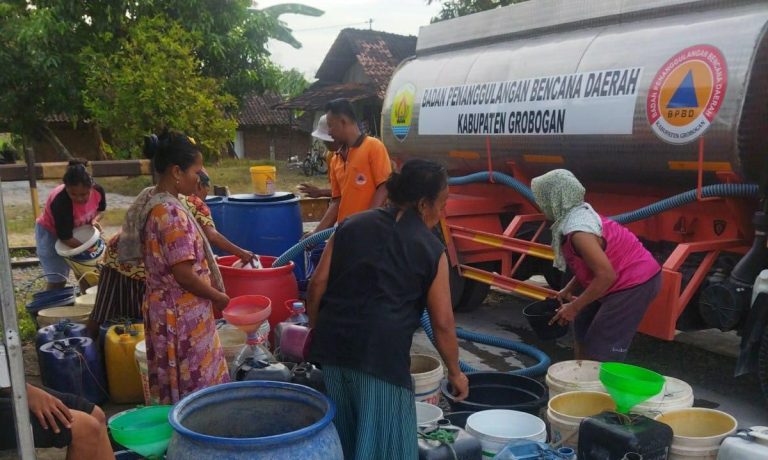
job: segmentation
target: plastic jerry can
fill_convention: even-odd
[[[135,349],[137,344],[144,339],[144,324],[129,324],[127,325],[116,325],[109,328],[105,338],[105,357],[109,390],[111,398],[115,403],[135,403],[144,401],[144,393],[141,378],[135,359]]]
[[[726,438],[721,445],[718,453],[717,460],[761,460],[768,459],[768,427],[762,426],[754,426],[749,431],[737,433],[737,435]]]
[[[419,430],[418,442],[419,460],[479,460],[482,456],[481,442],[461,428],[452,425],[450,421],[443,418],[437,422],[437,426],[432,429],[426,430]],[[440,433],[440,430],[444,431],[453,436],[453,442],[448,445],[438,439],[443,437],[447,433]]]
[[[104,374],[94,341],[87,337],[73,337],[45,343],[40,349],[41,360],[40,367],[51,379],[49,387],[60,392],[71,393],[81,396],[96,404],[100,403],[107,399],[106,383],[104,378]]]
[[[604,412],[595,416],[585,418],[580,424],[578,444],[578,458],[594,460],[612,460],[621,459],[629,453],[639,454],[643,460],[667,460],[673,437],[672,427],[641,415],[625,415],[612,412]]]
[[[71,322],[64,320],[53,325],[44,327],[39,329],[36,336],[36,348],[39,364],[42,358],[40,348],[47,343],[56,340],[73,337],[86,337],[86,325]],[[44,386],[51,386],[51,379],[47,372],[47,370],[44,366],[40,366],[41,379]]]

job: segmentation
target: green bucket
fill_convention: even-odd
[[[129,410],[116,415],[110,419],[108,424],[112,436],[117,442],[144,457],[151,458],[161,458],[165,452],[172,435],[173,430],[168,420],[168,416],[173,406],[169,405],[150,406]]]
[[[616,403],[618,413],[627,414],[634,406],[649,399],[661,392],[665,382],[664,377],[657,373],[641,367],[621,363],[607,362],[600,365],[599,379]]]

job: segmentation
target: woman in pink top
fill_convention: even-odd
[[[564,324],[572,321],[574,327],[576,359],[591,359],[599,361],[623,361],[639,325],[648,307],[658,293],[661,285],[660,266],[633,233],[619,224],[599,215],[584,201],[585,189],[570,171],[558,169],[533,179],[531,185],[536,202],[548,220],[552,221],[552,245],[555,255],[554,266],[562,271],[569,269],[575,275],[557,295],[562,304],[552,321]]]
[[[64,259],[54,250],[57,238],[73,249],[83,244],[73,236],[73,230],[79,226],[92,225],[98,227],[101,214],[106,208],[106,195],[102,187],[96,183],[86,168],[87,160],[71,160],[63,177],[63,183],[55,188],[49,195],[43,212],[36,221],[35,232],[37,253],[47,280],[47,290],[65,286],[69,271],[69,267]]]

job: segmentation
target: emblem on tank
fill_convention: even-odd
[[[671,57],[659,70],[652,81],[647,95],[647,117],[653,131],[664,141],[675,144],[683,144],[693,141],[703,134],[712,122],[722,105],[726,92],[728,75],[726,62],[721,52],[712,45],[697,45],[685,49]]]
[[[416,89],[413,84],[407,83],[399,88],[394,97],[391,110],[391,126],[393,134],[398,140],[403,141],[407,136],[410,130]]]

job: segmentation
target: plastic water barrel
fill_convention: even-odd
[[[576,449],[578,445],[578,434],[579,426],[584,418],[596,415],[606,411],[616,411],[616,405],[612,398],[607,393],[584,391],[575,391],[560,394],[551,399],[548,404],[547,417],[550,427],[550,442]]]
[[[278,192],[271,196],[261,196],[253,194],[241,194],[229,196],[224,202],[223,223],[222,227],[217,226],[218,231],[235,244],[256,254],[277,257],[296,244],[301,238],[303,231],[299,200],[297,196],[288,192]],[[295,272],[297,279],[303,279],[304,271],[304,261],[303,254],[299,254],[293,261],[296,265]]]
[[[724,412],[711,409],[699,408],[689,408],[669,412],[657,416],[655,420],[670,426],[673,431],[673,438],[668,459],[673,460],[700,459],[713,459],[717,457],[720,446],[724,439],[736,432],[738,424],[734,417]]]
[[[335,414],[335,406],[325,395],[308,387],[289,383],[265,381],[243,381],[213,386],[190,394],[175,405],[169,416],[169,421],[173,429],[173,435],[167,449],[166,458],[170,460],[210,460],[226,458],[232,460],[262,458],[268,459],[343,460],[343,453],[340,440],[332,421]]]
[[[547,386],[549,390],[549,395],[550,399],[562,393],[574,391],[595,391],[604,392],[606,391],[599,379],[600,363],[596,361],[580,360],[570,360],[557,363],[549,367],[545,380]]]
[[[57,340],[44,344],[40,349],[41,360],[39,365],[50,378],[49,387],[60,392],[71,393],[81,396],[96,404],[103,402],[107,397],[104,373],[96,347],[93,340],[87,337],[75,337],[66,339]]]
[[[205,202],[208,206],[211,212],[211,216],[218,230],[221,231],[224,225],[224,213],[226,197],[214,196],[207,196]],[[212,246],[213,252],[220,256],[227,254],[214,246]]]
[[[42,360],[40,348],[47,343],[57,340],[73,337],[87,337],[86,328],[84,324],[74,323],[67,321],[61,321],[56,324],[44,327],[39,329],[36,336],[36,348],[39,364]],[[41,377],[43,384],[50,387],[51,383],[50,378],[47,374],[47,369],[40,365]]]
[[[410,371],[414,386],[415,400],[435,405],[439,404],[441,382],[444,376],[443,366],[439,358],[430,355],[420,354],[412,354],[410,358]]]
[[[525,440],[541,442],[545,442],[547,437],[546,425],[539,417],[523,412],[499,409],[476,412],[467,419],[466,431],[478,439],[481,443],[483,457],[493,457],[509,443],[515,440]]]
[[[133,324],[127,327],[120,325],[112,326],[106,334],[105,347],[105,357],[108,383],[111,399],[117,403],[131,403],[140,402],[145,398],[139,371],[135,363],[135,350],[137,343],[144,340],[144,324]]]
[[[217,259],[227,293],[232,298],[247,295],[262,295],[268,297],[273,305],[283,306],[286,300],[296,299],[298,295],[298,287],[292,264],[272,269],[272,264],[277,257],[259,256],[264,269],[247,269],[233,268],[232,265],[239,260],[236,256],[227,256]],[[286,320],[292,312],[285,308],[273,308],[269,320],[270,327],[273,332],[277,324]],[[274,343],[271,333],[269,342]]]

